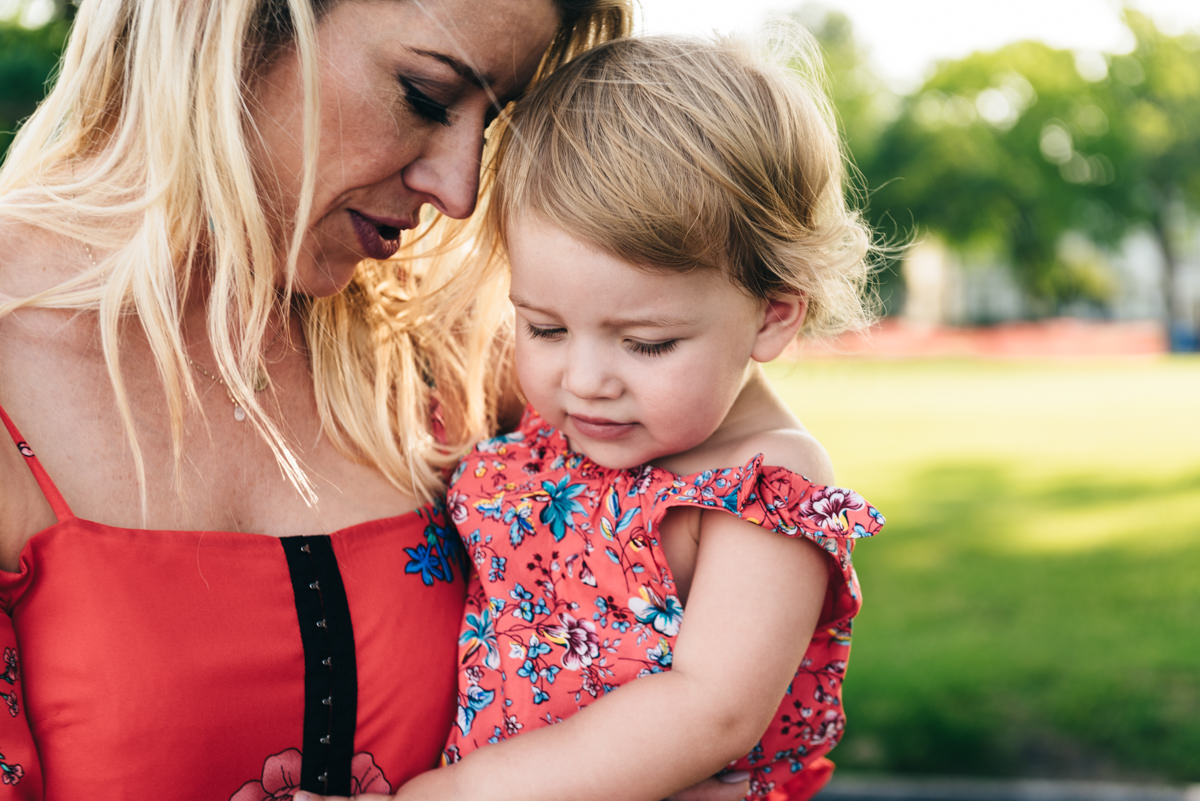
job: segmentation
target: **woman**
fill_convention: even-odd
[[[490,332],[502,308],[481,275],[451,276],[393,261],[428,207],[445,217],[465,218],[475,207],[484,128],[537,75],[581,48],[628,31],[627,0],[83,0],[55,88],[18,137],[0,173],[0,415],[16,447],[0,447],[0,626],[7,714],[0,713],[0,788],[19,798],[260,798],[288,796],[297,786],[328,793],[387,791],[433,763],[451,723],[463,569],[448,523],[434,500],[458,451],[494,425],[498,400]]]

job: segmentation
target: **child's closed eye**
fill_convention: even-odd
[[[530,323],[525,323],[525,329],[528,336],[532,339],[556,339],[562,336],[566,333],[566,329],[561,327],[549,326],[536,326]]]
[[[677,347],[679,340],[675,339],[671,339],[658,342],[644,342],[636,340],[630,340],[628,346],[632,351],[640,355],[655,356],[663,355],[672,351]]]

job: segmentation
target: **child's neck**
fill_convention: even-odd
[[[770,386],[760,366],[756,362],[747,369],[747,377],[733,404],[716,430],[705,441],[688,451],[663,457],[654,461],[655,465],[679,474],[689,474],[716,467],[735,466],[742,464],[755,455],[754,442],[762,435],[783,429],[804,430],[800,423]]]

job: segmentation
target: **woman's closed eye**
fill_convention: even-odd
[[[397,78],[404,91],[406,102],[414,113],[425,120],[445,126],[450,125],[449,110],[447,106],[431,97],[415,85],[410,79],[401,76]]]
[[[628,340],[628,348],[637,354],[649,356],[658,356],[663,355],[672,351],[677,347],[679,339],[671,339],[657,342],[644,342],[636,340]]]

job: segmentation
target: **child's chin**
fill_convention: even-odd
[[[617,470],[623,470],[638,467],[647,461],[636,456],[614,453],[596,452],[602,449],[594,449],[590,452],[580,449],[580,452],[595,464],[608,469]]]

